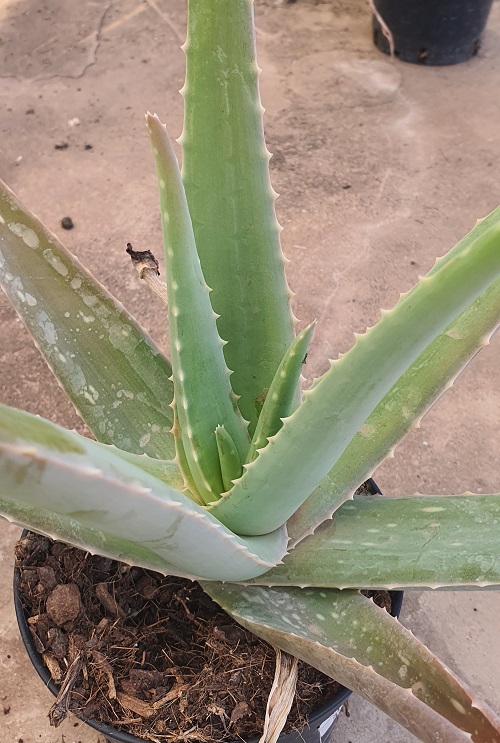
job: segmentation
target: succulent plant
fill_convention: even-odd
[[[0,514],[6,519],[87,550],[161,572],[200,580],[205,590],[243,625],[281,649],[310,663],[373,702],[424,741],[500,742],[500,719],[400,623],[360,593],[359,589],[483,588],[500,586],[500,494],[353,498],[354,493],[451,384],[460,371],[492,335],[500,319],[500,208],[484,219],[387,312],[303,394],[300,368],[315,326],[296,334],[280,241],[263,132],[251,0],[189,0],[182,175],[167,132],[156,116],[146,115],[158,176],[165,249],[171,360],[167,360],[126,311],[3,185],[0,192],[0,282],[48,363],[97,441],[91,440],[38,417],[5,406],[0,409]]]

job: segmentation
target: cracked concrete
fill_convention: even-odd
[[[291,286],[297,291],[294,312],[305,322],[320,318],[305,370],[310,378],[326,369],[326,359],[350,347],[353,329],[359,332],[377,319],[380,306],[388,307],[481,217],[500,203],[496,164],[500,157],[498,82],[500,71],[500,3],[495,2],[481,54],[469,63],[450,68],[422,68],[392,62],[371,47],[369,9],[365,0],[300,0],[287,6],[275,0],[259,0],[255,6],[263,95],[274,188],[282,194],[278,206]],[[0,174],[163,345],[166,339],[161,305],[140,286],[124,251],[127,242],[157,251],[161,241],[154,168],[142,116],[147,109],[159,112],[174,137],[181,132],[184,57],[178,42],[184,38],[185,0],[115,0],[107,4],[69,0],[0,0]],[[376,475],[384,493],[498,492],[500,479],[498,446],[500,342],[496,340],[478,358]],[[500,713],[500,597],[499,593],[431,593],[406,595],[402,620]],[[58,730],[50,729],[46,716],[50,699],[28,664],[17,635],[10,592],[13,547],[18,529],[0,528],[0,738],[7,743],[98,742],[97,734],[71,720]],[[0,296],[0,401],[21,407],[81,431],[85,430],[5,300]],[[334,732],[337,743],[409,743],[415,739],[357,698],[352,699],[350,718],[342,717]],[[76,228],[63,232],[60,219],[70,215]],[[53,147],[67,142],[63,152]]]
[[[81,41],[84,46],[87,42],[89,43],[88,52],[89,61],[85,63],[81,71],[74,75],[61,75],[59,73],[45,77],[36,78],[36,80],[48,80],[56,78],[64,78],[77,80],[82,78],[92,66],[97,63],[97,55],[99,47],[101,43],[101,36],[107,14],[111,7],[111,4],[106,5],[99,18],[96,30],[85,39]],[[36,49],[39,50],[41,46]]]

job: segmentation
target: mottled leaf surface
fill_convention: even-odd
[[[37,346],[78,412],[98,440],[138,454],[145,453],[153,457],[168,458],[174,456],[174,443],[170,431],[172,424],[172,412],[169,407],[173,393],[170,364],[122,306],[108,292],[17,199],[7,187],[0,182],[0,284],[35,340]]]
[[[205,590],[242,625],[273,645],[293,654],[327,674],[373,703],[426,743],[460,743],[471,740],[475,743],[500,743],[500,718],[484,703],[402,625],[370,600],[353,591],[263,588],[203,583]]]
[[[194,578],[201,577],[213,580],[244,580],[255,576],[280,560],[286,550],[286,535],[284,530],[262,538],[243,539],[236,536],[180,491],[118,455],[113,448],[92,441],[30,414],[0,405],[0,516],[75,546],[129,563],[164,573]]]
[[[490,586],[500,587],[500,495],[478,495],[466,494],[459,496],[416,496],[396,498],[358,497],[343,504],[335,513],[332,521],[327,522],[314,534],[301,541],[284,559],[284,563],[255,581],[267,585],[291,585],[345,588],[482,588]]]

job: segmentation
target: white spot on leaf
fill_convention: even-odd
[[[452,705],[462,714],[466,714],[466,710],[462,704],[457,700],[453,698],[450,699]]]
[[[18,223],[9,223],[8,228],[16,235],[20,237],[27,246],[36,249],[39,245],[39,240],[38,236],[35,231],[25,225]]]
[[[139,443],[140,447],[143,448],[149,443],[151,437],[150,433],[146,433],[140,438]]]
[[[47,262],[61,275],[65,277],[67,276],[69,272],[66,266],[63,262],[59,257],[55,255],[51,249],[46,249],[43,251],[43,255]]]
[[[359,434],[364,437],[368,438],[372,437],[375,432],[375,430],[373,426],[368,424],[364,424],[359,430]]]
[[[50,320],[47,314],[43,311],[39,311],[36,315],[36,319],[38,326],[42,329],[45,342],[49,345],[54,345],[57,341],[57,334],[54,325]]]

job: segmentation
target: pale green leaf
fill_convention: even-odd
[[[169,379],[171,372],[169,363],[121,305],[104,288],[17,199],[7,187],[0,182],[0,284],[34,338],[36,344],[72,402],[97,439],[137,454],[144,453],[154,457],[168,458],[174,455],[174,443],[170,431],[172,424],[172,412],[169,407],[174,389]]]
[[[301,541],[286,557],[283,563],[255,581],[260,584],[350,588],[451,588],[471,588],[500,587],[500,495],[465,495],[458,496],[416,496],[396,498],[360,497],[347,501],[335,513],[332,521],[327,522],[314,534]]]
[[[498,325],[500,316],[500,280],[488,289],[455,321],[439,335],[413,363],[381,401],[324,479],[286,524],[293,545],[309,534],[355,492],[360,485],[371,476],[383,459],[390,456],[398,442],[420,421],[423,416],[451,385],[466,364],[488,341]]]
[[[311,324],[297,335],[284,356],[277,370],[261,411],[246,460],[248,462],[252,461],[257,455],[257,451],[267,445],[268,438],[276,434],[282,426],[282,421],[294,411],[301,370],[314,329],[315,324]]]
[[[399,622],[366,598],[354,591],[278,589],[203,583],[204,589],[242,625],[263,639],[312,665],[370,701],[426,743],[500,743],[500,718],[408,631]]]
[[[147,123],[154,151],[158,176],[165,250],[171,355],[176,405],[185,456],[198,491],[203,500],[212,501],[224,490],[221,474],[215,432],[217,425],[223,425],[233,440],[242,462],[250,444],[245,424],[236,406],[222,349],[223,343],[218,334],[215,317],[199,261],[188,207],[176,157],[165,129],[157,117],[148,114]]]
[[[222,477],[224,489],[228,490],[232,487],[233,481],[241,476],[242,472],[242,465],[239,455],[232,439],[223,426],[217,426],[215,433],[219,456]]]
[[[265,537],[245,539],[236,536],[180,491],[132,463],[131,458],[119,456],[115,449],[92,441],[30,414],[0,406],[0,516],[46,535],[92,552],[167,574],[214,580],[246,580],[266,570],[281,559],[286,549],[285,529]]]
[[[239,534],[259,534],[273,529],[291,516],[323,479],[383,398],[400,378],[439,335],[457,321],[467,308],[471,309],[478,298],[491,287],[500,285],[500,207],[479,224],[461,242],[451,258],[441,261],[440,267],[421,279],[411,291],[402,297],[394,310],[384,312],[380,321],[364,335],[357,337],[355,345],[344,355],[332,364],[330,369],[304,396],[303,402],[252,464],[246,465],[247,470],[228,495],[212,506],[212,513]]]
[[[184,490],[190,494],[188,495],[200,505],[204,505],[204,501],[197,492],[197,488],[191,473],[184,447],[182,440],[182,436],[179,425],[176,405],[174,400],[172,405],[174,421],[172,431],[175,441],[176,455],[175,459],[183,476],[184,482]]]
[[[250,421],[250,432],[253,433],[261,406],[279,364],[293,338],[293,319],[289,304],[290,294],[284,274],[284,261],[279,242],[280,227],[276,221],[274,203],[276,196],[271,187],[268,166],[269,155],[265,144],[258,82],[259,70],[255,60],[255,45],[251,3],[246,0],[191,0],[188,4],[188,33],[186,45],[187,78],[183,93],[185,100],[184,132],[180,140],[183,148],[183,176],[198,249],[205,278],[212,290],[211,299],[214,310],[221,316],[218,322],[220,334],[228,343],[224,350],[228,365],[234,372],[231,381],[243,416]]]

